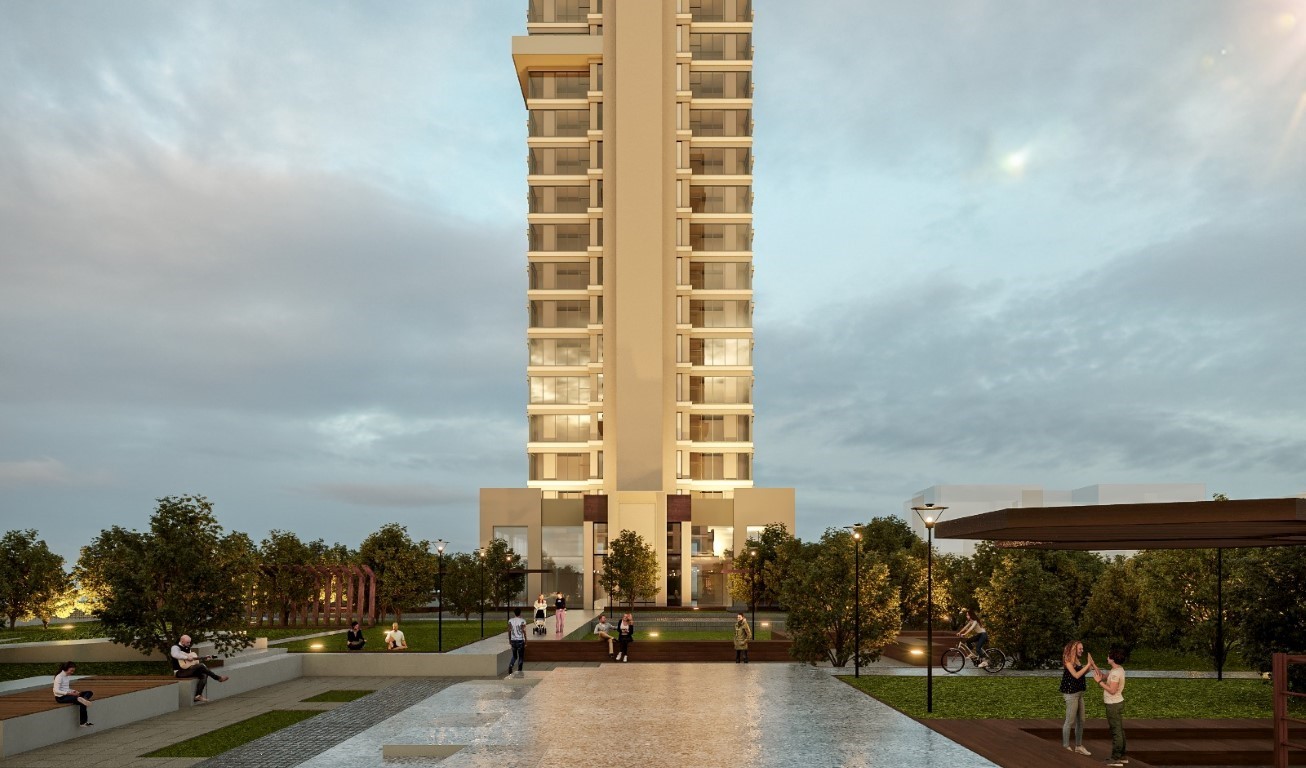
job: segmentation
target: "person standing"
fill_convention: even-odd
[[[566,596],[560,591],[555,593],[554,606],[555,611],[556,633],[560,635],[564,632],[564,623],[566,611]]]
[[[1061,679],[1060,688],[1066,707],[1062,730],[1063,748],[1084,755],[1092,754],[1082,745],[1083,735],[1084,713],[1083,695],[1086,688],[1085,675],[1096,668],[1091,655],[1088,654],[1086,663],[1081,662],[1084,652],[1083,643],[1077,640],[1072,640],[1063,648],[1063,674]],[[1073,748],[1070,744],[1070,732],[1073,723],[1075,734],[1075,744]]]
[[[1109,674],[1103,675],[1099,669],[1094,672],[1094,680],[1102,687],[1106,716],[1112,740],[1112,751],[1108,766],[1126,766],[1126,741],[1123,725],[1124,691],[1126,675],[1123,665],[1125,658],[1124,650],[1114,646],[1108,653],[1110,668]]]
[[[545,594],[541,593],[534,605],[534,612],[535,632],[538,634],[543,634],[547,632],[545,621],[548,604]]]
[[[88,708],[94,695],[93,691],[87,690],[76,690],[71,687],[71,678],[76,670],[75,663],[70,660],[60,665],[59,670],[53,681],[53,693],[56,702],[66,704],[77,703],[79,707],[79,723],[81,728],[88,728],[94,725],[88,721]]]
[[[988,640],[988,633],[979,621],[979,614],[977,609],[965,608],[967,622],[958,633],[959,638],[973,638],[971,646],[973,653],[972,660],[981,668],[987,668],[988,660],[984,657],[983,652]]]
[[[735,663],[740,663],[742,654],[742,662],[747,664],[749,660],[748,655],[749,642],[752,638],[752,633],[743,612],[737,614],[736,620],[734,626],[734,635]]]
[[[618,634],[619,652],[616,660],[623,662],[628,662],[628,650],[629,644],[633,641],[634,623],[633,618],[631,613],[625,613],[618,624]]]
[[[359,621],[353,621],[347,633],[347,649],[351,651],[357,651],[362,650],[366,643]]]
[[[210,670],[200,659],[197,653],[192,651],[192,638],[188,635],[181,635],[178,644],[171,646],[169,660],[174,670],[174,676],[179,679],[194,678],[198,680],[193,701],[197,703],[207,703],[207,698],[203,695],[206,685],[209,678],[225,683],[229,678],[224,675],[220,676]]]
[[[523,677],[524,651],[526,641],[525,620],[521,618],[521,607],[514,608],[514,616],[508,620],[508,630],[509,640],[512,652],[508,669],[508,675],[512,676],[514,664],[517,670],[517,677]]]

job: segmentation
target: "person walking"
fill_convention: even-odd
[[[734,626],[734,638],[733,642],[735,651],[735,663],[741,663],[741,657],[743,663],[749,663],[749,642],[752,638],[752,631],[743,613],[742,612],[737,614],[736,620]]]
[[[984,657],[983,652],[988,640],[988,633],[980,622],[978,609],[966,608],[965,611],[967,622],[958,633],[958,637],[971,638],[972,660],[980,668],[987,668],[988,660]]]
[[[634,623],[633,618],[631,613],[625,613],[618,625],[618,634],[619,652],[617,657],[617,661],[628,662],[628,652],[629,644],[633,641]]]
[[[524,677],[523,667],[524,663],[524,651],[526,643],[525,620],[521,618],[521,607],[514,608],[514,616],[508,621],[509,629],[508,634],[512,653],[508,669],[508,675],[512,676],[514,664],[516,666],[516,677]]]
[[[1082,641],[1072,640],[1063,648],[1063,674],[1061,679],[1060,688],[1065,704],[1065,718],[1063,722],[1062,733],[1063,748],[1084,755],[1092,754],[1083,746],[1084,705],[1083,695],[1086,688],[1085,675],[1097,669],[1090,653],[1084,663],[1081,658],[1085,655]],[[1074,747],[1070,743],[1070,735],[1072,723],[1074,727]]]
[[[1094,674],[1094,679],[1102,688],[1107,721],[1112,739],[1112,753],[1106,765],[1115,767],[1124,766],[1128,761],[1126,754],[1126,741],[1123,725],[1123,714],[1124,704],[1123,691],[1125,686],[1126,672],[1123,666],[1125,654],[1122,648],[1114,647],[1108,653],[1110,672],[1104,675],[1098,669]]]
[[[556,628],[556,633],[560,635],[564,632],[564,623],[566,611],[566,596],[560,591],[555,593],[554,605]]]
[[[76,670],[75,662],[68,661],[61,664],[53,682],[53,693],[56,702],[66,704],[77,703],[79,708],[79,723],[81,728],[88,728],[94,725],[88,721],[88,708],[94,695],[93,691],[87,690],[79,690],[71,688],[71,678]]]

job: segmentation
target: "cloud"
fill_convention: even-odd
[[[391,485],[348,483],[319,484],[306,490],[312,494],[353,505],[368,507],[435,507],[464,504],[474,504],[478,498],[477,493],[466,488],[453,488],[430,485]]]
[[[107,484],[113,480],[107,472],[99,471],[80,473],[74,471],[60,461],[49,457],[40,459],[0,462],[0,488],[82,486],[95,486]]]

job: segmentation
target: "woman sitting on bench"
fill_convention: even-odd
[[[94,693],[89,690],[79,691],[71,687],[71,676],[75,673],[76,667],[74,662],[68,661],[60,665],[58,674],[54,677],[53,688],[54,697],[56,702],[66,704],[77,703],[79,707],[79,717],[80,727],[88,728],[94,725],[88,721],[87,708],[91,703]]]

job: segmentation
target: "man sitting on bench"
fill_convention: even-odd
[[[205,703],[209,700],[203,696],[208,677],[223,683],[229,679],[226,675],[220,676],[214,673],[205,665],[197,654],[191,650],[192,642],[189,635],[182,635],[179,639],[179,643],[170,649],[170,662],[174,670],[174,676],[180,679],[190,678],[194,677],[198,679],[194,701],[198,703]]]

